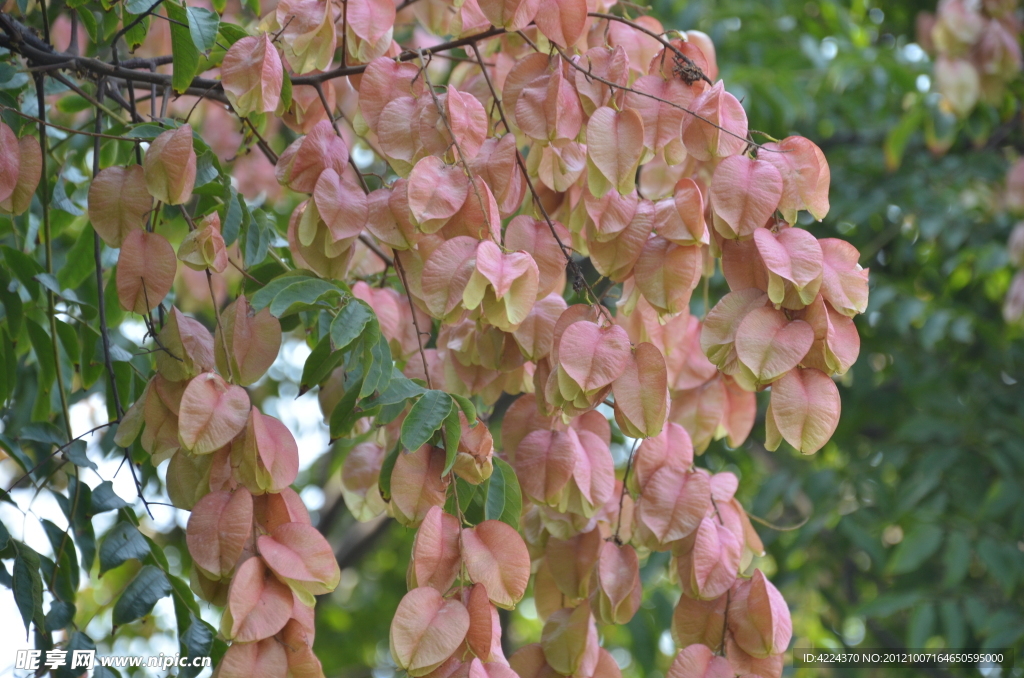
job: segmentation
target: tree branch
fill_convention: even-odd
[[[57,52],[49,43],[39,39],[25,26],[8,14],[0,12],[0,28],[6,36],[0,36],[0,45],[7,47],[27,58],[32,64],[86,72],[97,78],[103,76],[122,79],[128,82],[139,82],[168,87],[172,85],[172,75],[136,70],[131,66],[148,67],[171,62],[169,57],[158,57],[154,59],[138,59],[112,64],[98,59]],[[333,79],[362,73],[367,65],[345,66],[318,74],[292,77],[293,86],[313,85]],[[196,77],[184,93],[227,103],[220,81],[207,78]],[[505,33],[504,28],[492,28],[487,31],[433,46],[422,50],[426,55],[467,46]],[[405,51],[398,57],[398,61],[411,61],[419,57],[418,51]]]

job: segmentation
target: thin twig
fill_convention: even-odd
[[[72,444],[93,433],[104,428],[120,423],[120,419],[116,419],[99,425],[73,438],[69,441],[59,446],[50,454],[30,469],[11,484],[5,492],[9,494],[14,489],[23,481],[28,478],[54,457],[72,445]]]
[[[49,122],[37,117],[26,114],[12,107],[0,103],[0,111],[8,111],[28,120],[56,129],[72,134],[100,138],[132,142],[138,144],[146,140],[139,138],[134,138],[111,135],[85,131],[63,126]]]
[[[556,230],[553,223],[536,190],[522,157],[517,147],[516,152],[516,162],[531,194],[534,203],[543,216],[551,234],[559,247],[575,280],[581,281],[600,310],[611,323],[611,318],[602,304],[583,276],[578,265],[573,259],[570,249],[563,243]],[[486,68],[481,66],[485,81],[491,93],[501,120],[507,131],[512,131],[505,114],[502,103]],[[473,47],[478,60],[482,60],[478,49],[474,42]]]
[[[364,234],[360,234],[358,237],[361,242],[384,262],[386,266],[393,266],[393,260],[370,238]]]
[[[507,132],[511,132],[511,128],[506,118],[501,104],[501,100],[497,93],[485,64],[484,65],[482,57],[476,42],[471,45],[477,60],[480,67],[486,83],[490,91],[500,117],[500,119]]]
[[[250,129],[256,137],[258,141],[258,146],[267,158],[272,164],[276,165],[278,161],[278,155],[270,148],[269,144],[261,135],[250,120],[246,117],[241,117],[242,121],[249,126]]]
[[[624,86],[601,77],[595,74],[590,70],[582,67],[565,54],[557,45],[553,45],[563,61],[589,78],[616,89],[648,98],[681,111],[735,138],[743,141],[758,149],[773,152],[782,152],[775,149],[766,149],[760,144],[752,142],[747,138],[729,130],[686,107],[649,93],[638,90],[628,86]]]
[[[243,268],[234,261],[229,258],[229,263],[245,277],[251,281],[263,287],[263,283],[256,278],[250,274]]]
[[[140,23],[157,9],[164,0],[156,0],[149,8],[142,13],[136,16],[136,18],[116,33],[110,43],[113,58],[115,65],[118,63],[117,41],[130,30]]]
[[[113,119],[123,123],[124,121],[110,109],[103,105],[97,98],[89,94],[71,80],[58,72],[50,75],[83,98],[90,102],[95,107],[101,110]]]
[[[426,384],[429,389],[433,389],[431,381],[428,365],[423,346],[421,332],[417,318],[416,309],[413,303],[409,286],[406,280],[404,269],[397,255],[394,259],[394,266],[405,289],[416,334],[418,350],[421,358]]]
[[[420,70],[438,114],[441,119],[451,138],[458,155],[458,161],[463,167],[466,172],[481,209],[481,213],[486,220],[488,212],[487,207],[478,187],[476,180],[452,126],[439,100],[429,76],[428,67],[428,62],[425,58],[424,52],[420,49],[419,58],[421,66]],[[493,228],[491,224],[487,224],[488,235],[493,238]]]
[[[342,135],[336,124],[336,120],[327,99],[321,83],[315,83],[314,86],[329,121],[338,138],[342,138]],[[365,194],[369,194],[370,190],[368,185],[364,177],[356,164],[351,152],[348,155],[348,162],[356,176]]]
[[[225,355],[225,363],[227,364],[229,380],[235,384],[235,378],[232,365],[232,357],[227,345],[226,338],[221,321],[220,312],[217,301],[212,282],[212,274],[208,267],[205,271],[211,297],[218,333],[221,338],[222,349]]]

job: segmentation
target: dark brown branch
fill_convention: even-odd
[[[113,64],[97,59],[57,52],[48,43],[41,40],[26,27],[8,14],[0,12],[0,29],[5,35],[0,35],[0,45],[6,46],[25,57],[34,65],[75,70],[91,74],[97,78],[103,76],[167,87],[171,87],[172,75],[136,70],[132,67],[149,67],[155,64],[168,63],[169,57],[159,57],[155,59],[136,59],[117,64]],[[367,65],[345,66],[322,73],[291,78],[294,86],[313,85],[333,79],[362,73]],[[422,50],[426,55],[467,46],[506,33],[503,28],[492,28],[483,32],[430,47]],[[207,78],[196,77],[184,93],[227,103],[220,81]],[[398,61],[410,61],[418,58],[418,51],[405,51],[398,57]]]
[[[12,483],[5,492],[9,494],[14,488],[58,454],[68,448],[72,444],[93,433],[107,427],[117,424],[121,420],[117,419],[97,426],[77,436],[66,443],[58,447],[49,455],[43,459]]]
[[[416,309],[413,303],[410,288],[407,281],[403,267],[397,253],[394,259],[394,266],[405,289],[416,334],[418,351],[421,359],[426,384],[429,389],[433,388],[431,382],[428,363],[426,358],[422,340],[423,333],[422,333],[418,323]]]
[[[392,258],[387,255],[372,239],[364,234],[360,234],[358,237],[361,242],[384,262],[386,266],[393,266],[394,264]]]
[[[467,46],[489,38],[504,34],[506,31],[502,28],[492,28],[487,31],[433,46],[422,50],[423,54],[433,54]],[[366,65],[342,67],[314,75],[293,77],[292,81],[294,86],[311,85],[344,76],[360,74],[365,70]],[[419,52],[406,50],[397,59],[402,62],[411,61],[419,57]]]

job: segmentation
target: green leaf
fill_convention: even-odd
[[[937,617],[935,605],[927,601],[916,606],[911,614],[908,627],[907,642],[907,648],[917,648],[926,647],[926,641],[932,636],[936,623]]]
[[[24,318],[24,305],[17,291],[8,290],[8,280],[4,280],[4,271],[0,266],[0,304],[3,304],[4,310],[6,316],[7,326],[4,330],[6,344],[11,347],[10,336],[16,337],[20,335],[21,326]],[[16,358],[12,350],[7,357],[8,362],[16,364]]]
[[[427,389],[414,381],[404,376],[397,368],[393,368],[391,377],[386,388],[375,397],[365,400],[363,405],[370,406],[375,405],[390,406],[402,403],[406,400],[426,393]]]
[[[151,9],[157,4],[159,0],[126,0],[124,7],[129,13],[136,15],[142,14]]]
[[[318,343],[305,361],[300,382],[300,394],[304,393],[310,389],[326,380],[335,367],[341,362],[343,355],[340,351],[331,351],[331,340],[329,336],[324,336]]]
[[[477,514],[475,522],[466,515],[477,496],[480,486],[469,483],[461,477],[456,476],[455,483],[449,486],[450,493],[447,498],[445,506],[445,511],[456,515],[460,509],[468,521],[472,524],[478,524],[482,518],[482,511]]]
[[[900,544],[896,548],[887,564],[888,571],[893,574],[903,574],[914,571],[936,552],[941,544],[943,534],[940,526],[932,524],[920,524],[911,529]]]
[[[382,498],[386,501],[391,501],[391,478],[394,467],[401,449],[401,445],[395,445],[384,458],[379,476],[378,487]]]
[[[148,15],[144,17],[136,23],[138,15],[131,13],[127,7],[122,6],[122,23],[127,29],[124,35],[124,39],[130,51],[132,51],[144,42],[149,30],[151,19]]]
[[[242,208],[240,203],[243,199],[234,188],[230,188],[230,196],[224,210],[222,233],[226,246],[230,246],[237,240],[242,220]]]
[[[492,457],[493,471],[488,481],[484,518],[499,520],[508,524],[515,529],[519,530],[519,521],[522,511],[522,501],[520,485],[513,469],[508,463],[496,457]]]
[[[361,377],[353,383],[345,392],[332,412],[329,423],[330,437],[334,441],[346,435],[357,420],[361,417],[361,413],[354,411],[362,383]]]
[[[97,514],[112,510],[116,510],[128,506],[126,502],[115,493],[111,481],[104,481],[92,491],[91,514]]]
[[[450,394],[455,401],[463,411],[470,426],[474,426],[477,420],[477,415],[476,408],[470,399],[460,395]]]
[[[194,186],[197,189],[201,187],[206,186],[217,179],[220,175],[218,168],[219,162],[213,152],[208,149],[198,154],[196,174]]]
[[[186,582],[180,578],[172,575],[168,575],[176,605],[180,604],[183,605],[190,615],[200,615],[200,609],[193,593]]]
[[[71,325],[59,319],[55,319],[58,338],[73,366],[79,367],[81,362],[80,346],[77,333]]]
[[[26,319],[29,338],[35,353],[37,364],[39,365],[37,387],[37,396],[32,412],[33,419],[37,421],[48,419],[50,407],[50,396],[56,377],[56,367],[53,354],[53,345],[50,337],[42,327],[32,319]]]
[[[68,253],[64,264],[57,273],[57,280],[61,288],[70,289],[76,289],[83,284],[88,277],[95,272],[94,253],[94,230],[88,223],[83,229],[72,248]]]
[[[911,607],[917,604],[923,595],[921,591],[916,590],[888,593],[884,593],[864,604],[857,610],[857,614],[867,617],[884,618],[894,613]]]
[[[924,117],[924,109],[919,103],[908,110],[896,125],[889,130],[884,142],[884,148],[886,164],[890,171],[896,170],[902,162],[903,156],[911,136],[921,127]]]
[[[403,447],[408,450],[413,451],[418,449],[429,441],[433,434],[441,427],[442,423],[452,409],[452,399],[446,392],[435,390],[428,391],[415,402],[406,418],[403,422],[401,430],[401,442]]]
[[[27,318],[27,326],[30,341],[35,352],[40,371],[40,386],[52,384],[56,376],[56,368],[53,353],[53,346],[51,338],[41,326],[33,320]]]
[[[247,224],[243,218],[242,234],[243,238],[242,246],[243,262],[247,268],[263,263],[273,239],[274,232],[266,217],[266,213],[261,210],[255,210]]]
[[[43,443],[50,445],[61,445],[65,442],[64,433],[54,425],[48,422],[25,425],[20,431],[19,436],[20,440],[25,440]]]
[[[38,554],[25,544],[15,543],[17,553],[14,564],[12,577],[14,598],[25,625],[27,639],[31,621],[35,620],[37,625],[43,617],[42,608],[42,580],[39,572],[40,562]]]
[[[196,657],[209,656],[215,635],[215,629],[196,615],[191,615],[189,627],[179,638],[180,642],[188,656]],[[178,674],[179,678],[193,678],[203,671],[202,667],[187,666],[180,668]]]
[[[76,113],[88,109],[93,105],[88,100],[74,93],[70,93],[61,97],[57,102],[57,109],[64,113]]]
[[[58,600],[55,600],[51,602],[49,611],[45,614],[45,627],[48,632],[53,632],[65,628],[70,625],[76,612],[76,608],[74,604]]]
[[[57,296],[60,296],[62,291],[57,279],[51,274],[45,273],[40,273],[33,277],[47,290]]]
[[[958,585],[966,575],[970,564],[972,554],[970,541],[965,533],[959,531],[955,531],[948,534],[946,538],[946,546],[943,556],[944,574],[942,584],[946,587],[952,587]]]
[[[231,23],[221,22],[219,30],[221,38],[219,42],[229,48],[242,38],[249,36],[249,32],[242,27]]]
[[[75,631],[66,647],[69,659],[73,658],[76,652],[89,651],[95,652],[96,648],[95,644],[89,636],[79,631]],[[72,670],[70,660],[63,667],[59,667],[54,673],[54,678],[80,678],[82,674],[79,669]],[[102,675],[99,670],[95,670],[93,678],[108,678]]]
[[[59,588],[67,590],[73,596],[79,585],[80,570],[76,557],[75,546],[69,535],[49,520],[44,519],[40,522],[46,533],[55,557],[60,554],[59,563],[55,565],[61,586]],[[47,581],[57,583],[52,576],[48,576]]]
[[[444,468],[441,475],[443,477],[450,473],[455,463],[462,432],[461,422],[459,416],[459,409],[453,404],[444,419],[443,424],[443,428],[445,443],[446,459]]]
[[[293,85],[290,73],[284,69],[282,81],[282,87],[280,99],[281,107],[279,110],[287,111],[291,106],[293,95]]]
[[[130,559],[143,560],[151,551],[148,542],[135,526],[125,522],[117,523],[108,533],[100,546],[99,552],[100,570],[101,575],[105,572],[124,563]]]
[[[1014,588],[1019,574],[1024,568],[1020,567],[1022,554],[1015,546],[1008,543],[1002,543],[991,537],[986,536],[979,540],[977,550],[979,558],[990,574],[1000,585],[1003,589],[1004,595],[1009,598]]]
[[[169,0],[165,0],[164,8],[168,18],[172,20],[170,27],[172,47],[172,86],[175,92],[180,94],[185,92],[190,86],[198,71],[200,56],[199,52],[193,40],[188,19],[188,14],[185,7]]]
[[[10,269],[21,283],[25,286],[32,298],[38,297],[39,292],[39,284],[35,276],[44,272],[43,267],[32,257],[22,252],[6,246],[0,246],[0,251],[2,251],[6,262]]]
[[[303,269],[298,269],[278,276],[268,281],[253,293],[250,299],[250,303],[255,313],[269,306],[276,296],[287,287],[302,280],[314,279],[315,275],[310,271]]]
[[[406,407],[406,403],[404,400],[400,402],[388,405],[375,405],[374,409],[379,410],[375,420],[377,425],[384,426],[396,420],[404,411]]]
[[[74,216],[80,216],[85,213],[68,198],[65,187],[65,179],[61,173],[55,183],[52,193],[50,206],[51,208],[65,212]]]
[[[157,601],[171,593],[171,586],[164,572],[152,565],[146,565],[139,572],[134,579],[130,582],[113,608],[112,619],[114,625],[118,626],[131,622],[148,614],[153,608]]]
[[[164,126],[151,123],[142,123],[131,128],[124,136],[128,138],[150,139],[154,139],[169,128],[178,128],[177,124]]]
[[[0,333],[0,406],[4,405],[8,398],[13,393],[16,383],[16,378],[11,378],[8,372],[9,359],[8,354],[14,350],[4,339],[4,335]]]
[[[366,397],[377,391],[386,389],[389,384],[394,365],[389,345],[387,340],[375,324],[370,325],[376,329],[376,340],[370,345],[366,355],[368,356],[369,366],[365,368],[365,376],[359,397]]]
[[[98,466],[87,457],[87,444],[81,440],[77,440],[72,443],[65,449],[65,453],[69,460],[77,466],[85,468],[90,468],[95,471],[98,470]]]
[[[341,290],[332,282],[316,278],[308,278],[296,281],[286,287],[274,298],[269,307],[271,314],[279,318],[308,309],[323,299],[341,295]]]
[[[0,522],[0,552],[6,549],[8,544],[10,541],[10,534],[9,532],[2,522]]]
[[[154,564],[166,572],[169,568],[169,564],[165,554],[161,546],[154,541],[150,537],[143,535],[149,547],[150,555],[146,558],[146,562],[150,564]]]
[[[351,299],[340,311],[331,324],[330,337],[333,349],[339,351],[345,349],[362,333],[368,322],[376,316],[366,303],[357,299]]]
[[[945,637],[948,647],[957,648],[965,647],[966,635],[966,622],[964,614],[955,600],[943,600],[940,605],[940,615],[942,619],[942,624]]]
[[[249,35],[247,31],[239,26],[221,21],[218,32],[218,38],[201,68],[212,68],[221,65],[224,58],[227,52],[238,40]],[[218,12],[222,11],[217,8],[215,3],[215,8]],[[222,2],[226,0],[216,0]]]

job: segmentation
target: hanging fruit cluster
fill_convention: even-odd
[[[830,171],[822,150],[803,136],[777,140],[749,129],[744,107],[719,79],[714,44],[704,33],[666,31],[654,18],[612,14],[615,2],[512,0],[421,0],[396,7],[392,0],[282,0],[253,31],[223,29],[206,65],[219,65],[220,81],[192,80],[176,56],[172,85],[177,91],[222,96],[269,161],[279,184],[302,197],[287,222],[287,251],[277,254],[274,225],[219,174],[213,153],[188,124],[171,123],[158,135],[136,126],[133,138],[148,140],[145,156],[98,170],[88,192],[90,222],[108,247],[121,249],[114,282],[121,307],[144,318],[154,343],[156,372],[120,421],[116,443],[129,447],[138,437],[155,466],[168,459],[167,488],[174,505],[191,511],[187,529],[192,588],[202,599],[225,607],[220,634],[232,643],[217,670],[219,676],[322,676],[312,649],[314,597],[332,591],[341,577],[333,552],[291,487],[298,473],[297,443],[283,423],[254,407],[246,390],[267,372],[282,345],[282,319],[305,330],[310,349],[299,388],[315,388],[333,440],[343,440],[342,492],[352,514],[362,521],[386,514],[416,532],[405,594],[390,625],[393,662],[411,676],[494,678],[615,678],[620,669],[599,640],[598,625],[627,624],[642,604],[641,566],[654,551],[671,553],[671,574],[682,591],[672,626],[678,647],[670,677],[753,675],[778,678],[792,631],[787,603],[753,562],[765,550],[737,496],[738,478],[694,463],[716,439],[738,448],[754,429],[758,392],[769,390],[764,445],[812,454],[826,445],[840,419],[840,396],[834,380],[857,360],[860,342],[853,318],[868,305],[868,276],[853,245],[805,229],[828,214]],[[180,262],[212,279],[233,264],[246,275],[245,291],[216,314],[216,333],[168,303]],[[0,206],[25,209],[40,172],[39,148],[0,128],[0,172]],[[539,641],[504,657],[498,609],[513,609],[531,587],[543,628]],[[277,157],[258,131],[276,117],[301,134]],[[162,209],[190,226],[176,249],[161,231]],[[620,432],[633,441],[620,476],[611,450]],[[418,26],[405,47],[395,41],[403,22]],[[712,278],[730,290],[711,304]],[[237,239],[242,266],[228,254]],[[224,110],[206,107],[208,123]],[[185,9],[169,1],[169,17]]]
[[[154,466],[168,459],[167,491],[176,507],[191,511],[185,537],[192,560],[191,589],[202,599],[225,608],[220,631],[224,639],[233,641],[218,668],[218,676],[252,676],[256,666],[270,675],[321,673],[312,649],[314,596],[334,590],[341,576],[332,548],[312,525],[308,512],[291,486],[297,476],[299,460],[296,441],[285,424],[254,407],[245,388],[260,379],[276,359],[282,339],[281,323],[266,309],[255,313],[244,295],[218,313],[216,334],[172,306],[154,340],[158,348],[155,373],[142,394],[124,415],[114,441],[121,447],[130,447],[138,435]],[[197,171],[191,127],[185,125],[155,137],[141,165],[107,168],[98,173],[90,188],[90,221],[106,244],[121,248],[116,278],[118,299],[124,309],[149,317],[171,290],[179,260],[194,270],[222,272],[227,268],[227,255],[216,211],[200,220],[175,250],[163,235],[145,227],[154,200],[172,206],[190,201]]]

